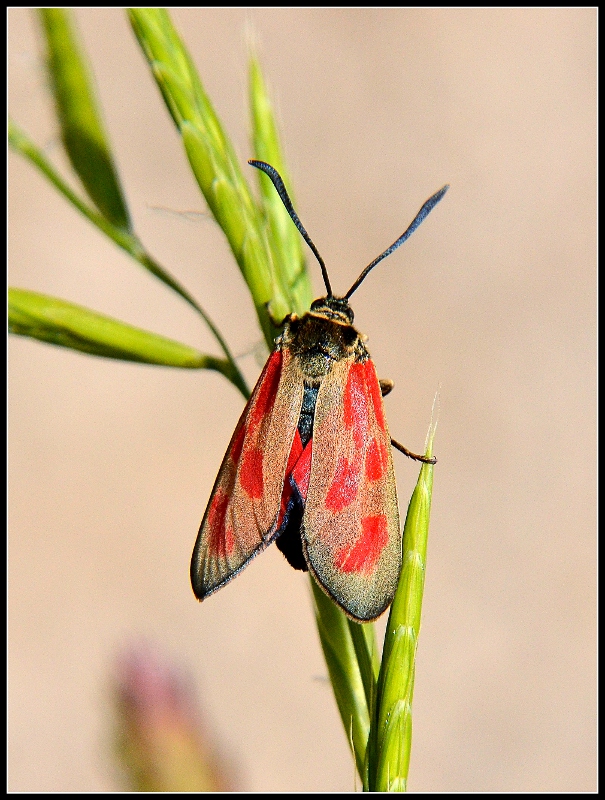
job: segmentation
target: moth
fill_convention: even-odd
[[[365,342],[366,337],[355,329],[349,299],[371,270],[405,241],[445,195],[447,185],[428,199],[404,233],[366,268],[343,297],[333,295],[325,263],[298,218],[278,172],[266,162],[252,160],[248,162],[268,175],[293,221],[319,262],[327,295],[314,301],[306,314],[286,316],[281,333],[237,425],[220,468],[198,534],[191,561],[191,580],[195,596],[201,601],[231,580],[260,552],[274,542],[294,569],[309,571],[323,591],[352,619],[363,623],[375,619],[390,605],[397,587],[401,565],[401,531],[391,445],[413,459],[432,463],[436,460],[412,453],[390,437],[382,398],[392,387],[392,381],[379,381]]]

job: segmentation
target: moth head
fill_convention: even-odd
[[[346,324],[352,324],[354,320],[354,313],[348,302],[347,298],[339,298],[331,296],[316,299],[311,305],[311,312],[321,313],[324,316]]]

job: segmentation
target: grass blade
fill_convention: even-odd
[[[91,77],[78,43],[70,11],[60,8],[40,8],[38,12],[45,36],[47,49],[47,67],[61,129],[62,141],[71,163],[89,196],[101,214],[116,227],[131,231],[131,222],[108,140],[96,102]]]
[[[264,216],[266,221],[268,242],[271,248],[274,263],[280,265],[293,305],[293,310],[299,315],[308,310],[313,299],[312,288],[303,252],[302,239],[268,177],[258,172],[258,179]],[[255,158],[266,162],[275,167],[283,179],[290,198],[294,200],[287,169],[284,162],[275,117],[269,96],[258,61],[255,57],[251,57],[249,71],[249,87],[252,124],[252,139]]]
[[[354,647],[359,670],[364,688],[367,706],[371,717],[375,702],[377,682],[380,666],[380,658],[377,645],[375,631],[373,623],[359,623],[347,618],[347,622]]]
[[[412,723],[411,711],[414,685],[416,651],[420,627],[433,478],[433,465],[423,463],[416,487],[410,501],[404,528],[402,568],[398,587],[389,615],[378,684],[376,707],[372,722],[369,749],[369,788],[373,791],[406,791],[411,747]],[[431,456],[435,427],[430,427],[426,456]]]
[[[225,340],[204,310],[186,290],[151,256],[147,253],[137,236],[116,226],[108,219],[82,201],[61,177],[43,153],[18,126],[9,120],[9,146],[26,158],[54,185],[56,189],[96,227],[130,255],[141,265],[186,300],[202,317],[214,335],[224,353],[230,368],[223,372],[240,391],[246,399],[250,395],[245,381],[230,352]],[[222,363],[222,359],[215,359],[218,363]]]
[[[363,778],[366,750],[370,728],[370,719],[362,677],[360,671],[347,617],[319,587],[311,576],[310,579],[316,611],[316,618],[320,639],[334,694],[346,735],[352,750],[359,775]]]
[[[252,295],[258,317],[268,345],[272,347],[276,331],[275,323],[293,310],[293,301],[289,296],[286,283],[278,265],[274,265],[261,214],[240,169],[239,162],[204,89],[190,56],[164,9],[130,8],[129,13],[132,27],[147,58],[171,115],[181,134],[186,152],[196,179],[211,211],[223,230]]]
[[[211,369],[221,372],[232,380],[230,373],[231,367],[228,361],[204,354],[189,346],[122,322],[60,299],[16,288],[9,288],[9,329],[11,333],[29,337],[99,356],[123,360],[166,366],[195,369]]]

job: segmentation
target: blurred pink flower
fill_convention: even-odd
[[[130,789],[137,791],[195,791],[218,792],[231,790],[231,781],[226,777],[224,761],[219,755],[206,726],[202,725],[200,709],[190,680],[147,644],[128,647],[118,658],[113,679],[116,726],[116,750]]]

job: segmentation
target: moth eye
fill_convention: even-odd
[[[350,346],[354,344],[358,338],[359,335],[356,330],[352,327],[344,327],[344,335],[343,337],[346,344]]]

